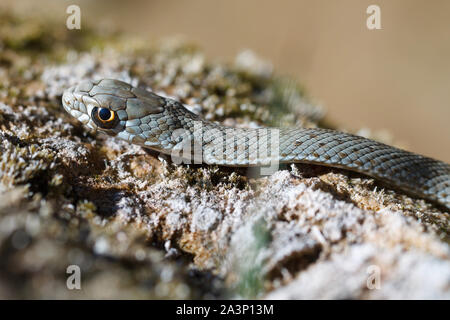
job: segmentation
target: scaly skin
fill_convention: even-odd
[[[246,129],[230,128],[206,121],[189,111],[178,102],[132,86],[117,80],[104,79],[99,81],[85,81],[65,91],[62,100],[64,108],[69,113],[91,129],[99,130],[138,145],[171,155],[177,155],[186,161],[192,160],[196,163],[215,164],[225,166],[252,166],[282,163],[309,163],[347,169],[370,176],[413,195],[436,202],[450,210],[450,165],[433,159],[402,150],[362,137],[326,129],[286,128]],[[100,118],[99,109],[112,116],[113,120],[104,123]],[[179,150],[184,149],[184,153]]]

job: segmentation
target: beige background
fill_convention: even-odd
[[[294,1],[242,0],[186,0],[126,1],[113,5],[111,1],[97,1],[97,8],[89,8],[86,1],[10,1],[16,6],[31,8],[37,14],[49,4],[64,16],[67,4],[80,4],[83,21],[92,25],[108,22],[125,31],[136,32],[145,38],[152,39],[165,36],[182,35],[200,45],[210,58],[230,62],[241,49],[248,48],[272,62],[277,72],[293,76],[303,84],[315,101],[323,104],[328,110],[328,119],[341,127],[356,129],[365,126],[375,130],[388,129],[398,141],[404,142],[410,150],[450,162],[450,0],[426,0],[298,0]],[[366,27],[366,8],[371,4],[378,4],[381,8],[382,30],[369,31]]]

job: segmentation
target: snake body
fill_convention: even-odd
[[[122,139],[172,156],[175,154],[186,161],[227,166],[262,166],[277,163],[309,163],[346,169],[370,176],[413,195],[436,202],[450,210],[450,165],[443,162],[406,151],[362,137],[332,130],[315,128],[282,128],[248,129],[227,127],[205,120],[188,110],[179,102],[130,85],[121,81],[109,79],[103,79],[98,81],[84,81],[64,92],[62,102],[66,111],[91,129],[99,130]]]

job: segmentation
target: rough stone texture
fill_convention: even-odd
[[[169,40],[149,45],[133,39],[105,34],[101,37],[88,30],[76,33],[51,27],[58,22],[48,19],[44,22],[3,13],[0,20],[0,202],[0,298],[212,298],[216,297],[294,299],[450,298],[450,214],[420,199],[413,199],[383,186],[380,182],[354,173],[315,166],[286,166],[270,177],[260,177],[256,169],[236,169],[202,166],[177,166],[136,146],[88,131],[63,111],[60,100],[63,90],[85,78],[117,78],[180,100],[205,118],[240,127],[272,125],[321,125],[324,112],[306,100],[303,91],[293,82],[274,75],[271,66],[248,51],[240,54],[233,65],[209,64],[199,50],[187,44]],[[67,290],[66,267],[77,264],[82,272],[81,290]],[[374,138],[381,138],[367,130],[359,133]],[[379,284],[373,274],[380,271]]]

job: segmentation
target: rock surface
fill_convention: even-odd
[[[450,298],[450,215],[431,204],[384,187],[378,181],[342,170],[302,165],[284,167],[271,176],[260,176],[253,170],[200,166],[176,166],[136,146],[88,131],[64,112],[60,101],[63,90],[85,78],[116,78],[179,100],[207,119],[238,127],[281,126],[323,126],[324,110],[307,101],[303,90],[293,82],[273,74],[272,67],[249,52],[241,53],[231,65],[208,62],[199,49],[177,40],[167,40],[152,44],[143,44],[136,39],[86,30],[73,32],[54,26],[60,22],[49,19],[43,22],[2,12],[0,23],[0,211],[0,298],[248,298],[297,299]],[[81,273],[81,290],[68,290],[68,266],[79,266]]]

